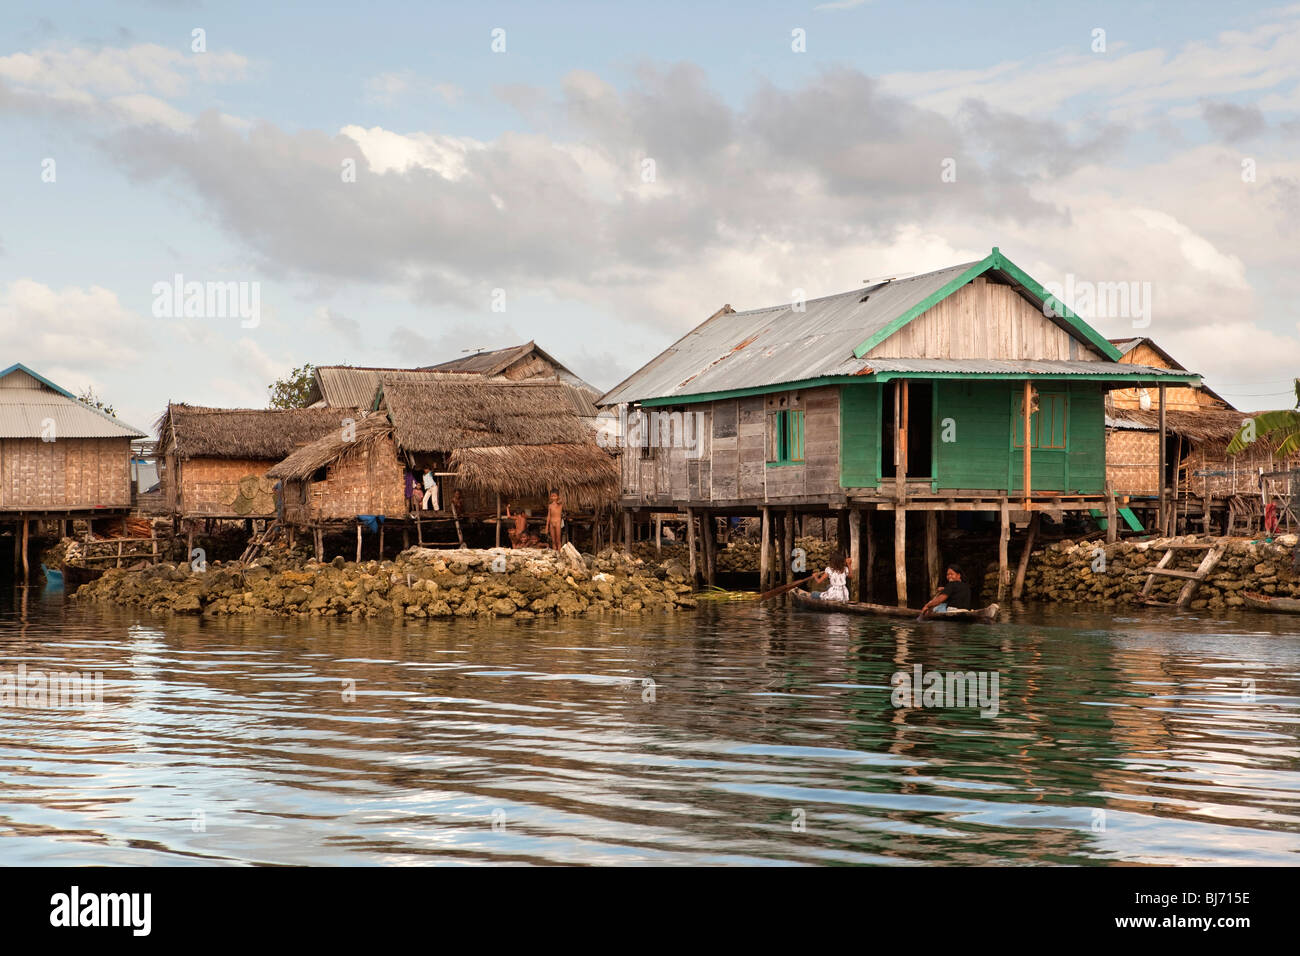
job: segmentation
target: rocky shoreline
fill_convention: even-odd
[[[672,610],[696,606],[686,570],[673,560],[655,566],[613,549],[585,556],[568,546],[563,553],[538,549],[435,550],[411,547],[392,561],[351,562],[338,557],[326,564],[293,556],[266,557],[244,567],[214,564],[202,571],[185,564],[160,564],[139,570],[108,570],[101,578],[78,588],[76,600],[139,607],[156,612],[213,616],[245,614],[300,617],[401,618],[506,617],[521,618]]]
[[[1197,535],[1132,542],[1060,541],[1032,553],[1026,573],[1024,599],[1056,602],[1113,604],[1136,603],[1147,580],[1147,572],[1158,563],[1169,543],[1225,543],[1228,549],[1216,568],[1199,586],[1189,607],[1196,609],[1218,609],[1243,606],[1241,592],[1248,591],[1269,595],[1300,597],[1300,571],[1296,567],[1296,534],[1285,534],[1270,541],[1245,538],[1228,539]],[[1161,576],[1156,582],[1149,596],[1156,601],[1174,602],[1186,580]],[[1174,567],[1193,571],[1203,552],[1187,552]],[[984,594],[997,594],[997,570],[995,566],[984,578]]]

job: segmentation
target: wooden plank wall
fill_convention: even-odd
[[[39,439],[0,439],[0,508],[61,510],[100,507],[127,507],[131,505],[130,440],[126,438],[80,438],[45,442]]]
[[[1063,329],[1007,286],[980,276],[963,288],[939,303],[868,352],[868,357],[895,358],[914,357],[964,359],[986,358],[1001,359],[1101,360],[1101,355]]]
[[[1170,410],[1197,411],[1203,408],[1223,408],[1227,405],[1201,389],[1166,386],[1166,408]],[[1110,394],[1113,407],[1117,409],[1141,409],[1141,391],[1147,391],[1153,408],[1158,407],[1158,388],[1143,388],[1113,389]],[[1119,360],[1122,364],[1134,364],[1156,368],[1170,368],[1170,363],[1144,342],[1134,347]]]
[[[725,400],[685,407],[686,412],[704,412],[700,456],[691,455],[681,444],[656,448],[651,458],[644,457],[639,448],[628,448],[622,457],[623,494],[646,504],[701,504],[742,499],[778,501],[783,498],[839,493],[839,387],[826,387]],[[781,407],[804,410],[804,464],[767,467],[766,414]]]

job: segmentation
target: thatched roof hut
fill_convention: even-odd
[[[264,517],[274,513],[272,482],[266,479],[266,469],[326,433],[340,432],[346,418],[361,418],[357,410],[330,408],[286,409],[225,409],[171,403],[157,422],[159,475],[167,511],[185,517],[197,516],[223,518]]]
[[[576,404],[578,390],[561,382],[422,381],[394,376],[382,376],[376,402],[391,418],[395,443],[403,453],[443,455],[462,488],[495,492],[507,497],[540,493],[554,487],[571,505],[590,506],[612,502],[618,494],[618,469],[612,456],[597,445]]]
[[[507,382],[407,372],[381,373],[371,413],[357,421],[350,434],[336,429],[298,450],[270,469],[267,477],[285,481],[285,519],[294,524],[307,524],[368,514],[404,517],[408,510],[403,491],[403,469],[432,464],[442,476],[444,508],[454,490],[462,491],[464,513],[493,513],[498,495],[505,499],[543,495],[556,488],[570,507],[586,508],[612,503],[618,492],[618,474],[614,459],[597,445],[584,413],[594,413],[588,397],[578,388],[561,382]]]

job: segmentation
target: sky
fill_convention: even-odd
[[[1036,279],[1059,289],[1106,336],[1148,335],[1242,410],[1291,407],[1300,363],[1300,5],[1180,3],[711,3],[341,3],[52,2],[0,8],[0,367],[20,361],[75,393],[91,387],[128,422],[147,431],[168,401],[262,408],[271,382],[303,363],[417,367],[532,339],[598,388],[609,388],[722,306],[746,309],[851,290],[869,278],[920,273],[982,258],[995,246]],[[1123,284],[1131,303],[1089,292]]]

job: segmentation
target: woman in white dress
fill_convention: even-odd
[[[830,554],[827,566],[824,571],[813,573],[813,583],[820,584],[825,581],[829,581],[829,585],[818,595],[822,600],[848,602],[850,598],[847,583],[848,575],[851,570],[851,563],[841,551],[837,549]]]

